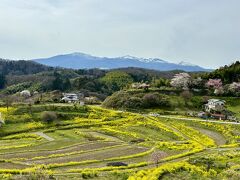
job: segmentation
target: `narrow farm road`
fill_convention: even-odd
[[[125,142],[116,137],[107,135],[106,134],[94,131],[89,131],[87,132],[94,136],[97,136],[108,139],[109,140],[111,140],[117,142]]]
[[[182,132],[171,126],[166,124],[164,124],[166,127],[174,131],[175,132],[176,132],[182,136],[183,138],[187,140],[188,138],[189,140],[189,137],[182,133]],[[153,121],[156,121],[157,123],[157,120],[153,118],[149,115],[144,116],[147,117]]]
[[[226,140],[223,135],[217,132],[210,130],[202,128],[191,127],[197,129],[199,131],[204,134],[213,139],[218,146],[226,144]]]
[[[184,118],[169,116],[158,115],[157,117],[160,117],[165,118],[178,120],[189,121],[194,121],[205,122],[209,122],[223,124],[227,124],[240,125],[240,123],[236,122],[231,122],[216,120],[206,120],[200,119],[188,118]]]
[[[42,132],[35,132],[34,134],[38,135],[44,138],[49,141],[54,141],[54,139],[48,136]]]

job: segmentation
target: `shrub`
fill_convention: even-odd
[[[179,95],[182,97],[184,97],[182,98],[186,101],[185,102],[189,101],[192,97],[193,95],[190,91],[186,90],[184,91]]]
[[[167,96],[161,95],[158,93],[149,93],[143,96],[144,107],[145,106],[146,108],[157,107],[166,107],[170,106],[170,104],[167,98],[165,97]]]
[[[57,119],[57,116],[55,112],[46,111],[42,113],[41,116],[42,120],[47,123],[51,123]]]
[[[90,179],[98,176],[97,172],[93,171],[86,171],[82,172],[82,178],[85,179],[89,179],[90,177]]]
[[[126,100],[123,105],[124,107],[129,108],[139,108],[143,107],[143,102],[141,98],[137,97],[130,97],[127,99]]]
[[[128,92],[120,91],[113,94],[113,95],[109,97],[104,101],[103,106],[108,107],[115,108],[134,109],[145,108],[164,107],[168,107],[170,106],[170,102],[168,97],[165,95],[159,94],[158,92],[152,93],[146,93],[148,94],[142,93],[137,93],[131,94],[131,92]]]

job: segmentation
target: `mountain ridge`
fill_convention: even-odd
[[[32,61],[38,62],[38,63],[54,67],[59,67],[77,69],[90,69],[94,68],[107,69],[111,69],[131,67],[136,67],[150,69],[163,71],[176,70],[180,70],[192,72],[199,71],[212,71],[209,69],[207,69],[200,66],[196,65],[183,61],[179,63],[174,63],[158,58],[140,58],[128,55],[119,57],[101,57],[93,56],[88,54],[77,52],[73,52],[75,53],[57,55],[47,58],[33,59]]]

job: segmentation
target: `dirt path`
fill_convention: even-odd
[[[219,147],[219,145],[223,145],[226,144],[226,138],[225,140],[224,136],[217,132],[206,129],[201,128],[191,127],[194,128],[202,133],[206,135],[215,141],[215,142]]]
[[[106,134],[94,131],[91,131],[87,132],[94,136],[98,136],[104,138],[117,142],[125,142],[123,141],[118,138],[113,136],[107,135]]]
[[[205,120],[201,119],[187,118],[183,118],[168,116],[158,115],[157,117],[163,118],[174,119],[178,120],[191,121],[207,122],[209,122],[223,124],[227,124],[240,125],[240,123],[236,122],[221,121],[219,120]]]
[[[56,140],[48,136],[42,132],[35,132],[34,134],[41,136],[43,138],[44,138],[49,141],[53,141]]]
[[[187,140],[190,139],[190,138],[177,129],[170,125],[166,123],[164,123],[165,126],[171,130],[172,130],[180,135],[185,139]],[[145,115],[145,117],[147,117],[153,121],[154,121],[158,122],[159,121],[153,118],[149,115]]]

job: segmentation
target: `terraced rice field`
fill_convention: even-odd
[[[71,119],[62,120],[61,125],[46,125],[40,121],[37,128],[31,128],[18,132],[17,127],[23,127],[23,121],[12,123],[6,123],[2,130],[6,135],[1,134],[0,143],[0,174],[13,174],[12,178],[18,179],[27,177],[34,173],[49,173],[54,177],[58,179],[85,178],[85,176],[98,179],[124,179],[123,176],[116,175],[116,169],[118,174],[127,174],[129,177],[137,171],[156,167],[156,163],[161,165],[172,162],[182,162],[194,157],[204,155],[213,154],[220,151],[225,152],[239,152],[240,133],[239,127],[230,125],[223,125],[206,122],[196,122],[192,121],[184,122],[166,118],[159,118],[146,115],[124,112],[103,109],[99,107],[89,107],[86,114],[75,112],[76,116]],[[127,164],[127,166],[116,167],[108,166],[108,162],[119,162]],[[153,154],[164,154],[157,162]],[[239,161],[236,160],[231,162],[231,166],[239,165]],[[12,129],[13,124],[17,129]],[[39,113],[36,109],[35,113]]]

